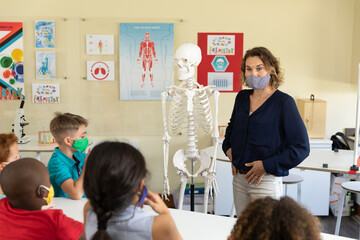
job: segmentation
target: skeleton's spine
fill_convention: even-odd
[[[193,113],[192,113],[188,115],[188,145],[187,152],[189,157],[191,158],[195,158],[198,154],[198,152],[196,142],[197,142],[196,137],[197,137],[195,129],[195,119]],[[192,80],[188,81],[188,85],[187,87],[190,91],[194,90],[194,79],[190,79]]]

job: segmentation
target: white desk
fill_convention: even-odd
[[[299,165],[295,168],[303,169],[332,172],[339,173],[348,173],[350,169],[353,164],[353,154],[354,154],[352,150],[339,150],[339,152],[335,152],[331,150],[319,149],[311,149],[309,156]],[[217,160],[219,161],[230,162],[229,158],[224,154],[220,145],[217,148]],[[205,149],[204,150],[211,156],[213,156],[214,150],[214,145]],[[323,163],[328,164],[328,168],[323,168]],[[355,174],[360,175],[360,170]]]
[[[201,239],[208,240],[226,240],[230,233],[236,221],[235,218],[224,217],[213,215],[174,209],[169,209],[178,229],[184,240],[197,240]],[[83,207],[88,199],[74,200],[67,198],[54,198],[55,208],[58,209],[62,209],[66,215],[76,220],[83,222]],[[343,240],[347,240],[351,239],[328,234],[322,233],[323,240],[333,240],[338,239]],[[157,214],[148,206],[144,206],[144,210],[150,214],[155,215]]]
[[[40,154],[43,152],[53,152],[56,146],[39,146],[39,145],[36,140],[32,139],[30,142],[23,144],[18,144],[19,152],[36,152],[36,159],[41,160],[40,158]]]

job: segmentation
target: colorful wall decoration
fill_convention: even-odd
[[[114,53],[114,35],[86,35],[86,51],[88,55],[113,55]]]
[[[8,100],[25,99],[24,80],[23,48],[23,30],[21,22],[0,22],[0,100]]]
[[[173,71],[174,71],[174,23],[120,23],[120,100],[161,100],[161,92],[166,91],[166,87],[173,85],[174,81]]]
[[[55,52],[36,52],[36,78],[39,79],[56,79],[56,63]]]
[[[43,84],[33,83],[32,86],[32,102],[35,103],[60,103],[60,88],[59,84]]]
[[[38,20],[40,21],[35,21],[35,48],[47,49],[50,48],[55,48],[55,21],[42,21]]]
[[[211,85],[215,85],[217,90],[221,92],[238,92],[243,88],[240,80],[241,68],[241,62],[243,54],[243,33],[198,33],[198,45],[202,51],[202,60],[198,68],[197,81],[204,86]]]
[[[114,70],[114,61],[87,61],[87,80],[98,81],[114,81],[115,77]]]

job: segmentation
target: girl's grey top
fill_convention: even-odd
[[[106,230],[112,239],[127,239],[148,240],[152,240],[152,227],[154,216],[150,215],[145,212],[139,207],[133,206],[135,205],[131,205],[121,212],[115,212],[109,221],[108,221]],[[87,239],[91,239],[93,235],[97,232],[97,217],[92,208],[90,206],[87,216],[85,227],[85,231]]]

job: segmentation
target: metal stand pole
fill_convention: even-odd
[[[191,178],[190,194],[190,210],[193,211],[194,211],[194,204],[195,206],[194,197],[194,180],[192,176]],[[193,176],[193,165],[194,161],[195,160],[191,159],[191,172]]]

